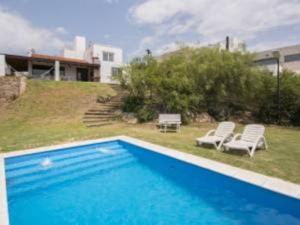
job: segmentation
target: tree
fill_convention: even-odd
[[[184,47],[179,50],[159,60],[148,54],[141,58],[134,58],[118,78],[122,86],[129,92],[129,96],[125,99],[124,110],[137,113],[140,121],[148,121],[153,119],[159,113],[181,113],[184,122],[187,122],[195,115],[202,112],[207,112],[218,120],[225,120],[240,112],[251,112],[260,120],[266,122],[273,122],[273,104],[274,86],[275,78],[267,71],[257,66],[254,62],[254,56],[246,52],[230,52],[221,50],[218,48],[207,48],[195,49]],[[283,85],[284,98],[288,98],[287,102],[283,108],[284,119],[289,122],[300,120],[295,114],[298,109],[300,112],[299,101],[299,88],[294,87],[299,83],[299,77],[292,75],[285,75],[286,78]]]

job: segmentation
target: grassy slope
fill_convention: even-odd
[[[84,125],[81,122],[81,118],[84,112],[94,103],[97,96],[116,95],[115,91],[110,86],[96,83],[72,82],[33,81],[29,80],[27,89],[24,95],[11,104],[4,110],[0,111],[0,147],[4,150],[11,150],[39,146],[44,144],[60,142],[61,141],[71,139],[72,135],[65,130],[73,131],[85,129]]]
[[[153,124],[131,125],[120,123],[98,128],[87,128],[81,123],[80,119],[83,113],[94,100],[97,95],[115,94],[110,87],[93,83],[63,83],[30,81],[29,88],[24,96],[12,104],[5,112],[0,113],[0,147],[4,151],[23,149],[78,140],[90,139],[118,135],[127,135],[197,155],[213,159],[247,169],[292,181],[300,184],[300,129],[294,128],[268,127],[266,134],[269,145],[269,150],[265,151],[258,151],[254,158],[250,159],[247,155],[239,155],[219,152],[211,149],[199,148],[195,146],[195,138],[204,134],[210,129],[215,127],[215,124],[204,124],[187,126],[183,127],[181,133],[175,133],[161,134]],[[238,131],[242,130],[242,126],[238,126]]]

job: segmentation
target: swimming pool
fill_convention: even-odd
[[[199,224],[246,224],[250,225],[259,224],[300,224],[300,200],[271,191],[198,166],[157,152],[152,149],[139,145],[132,141],[117,138],[107,141],[99,142],[25,155],[5,157],[5,171],[10,225],[85,225],[156,224],[188,225]],[[175,153],[182,154],[179,158],[186,157],[185,153]]]

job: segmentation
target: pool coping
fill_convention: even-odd
[[[243,181],[250,184],[258,186],[262,188],[300,200],[300,185],[296,184],[277,178],[268,176],[247,170],[236,167],[223,163],[190,154],[144,141],[134,138],[126,136],[116,136],[114,137],[97,139],[93,140],[81,141],[58,145],[44,147],[0,154],[0,225],[9,225],[8,206],[6,188],[4,161],[5,158],[20,156],[29,154],[38,153],[49,151],[54,151],[60,149],[74,147],[82,145],[94,144],[111,141],[123,141],[143,148],[155,152],[195,165],[208,170]]]

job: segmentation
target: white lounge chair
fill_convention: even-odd
[[[159,114],[159,123],[160,131],[164,131],[166,134],[167,129],[171,127],[175,127],[176,131],[180,131],[181,119],[181,115],[179,114]]]
[[[242,134],[236,134],[232,140],[224,145],[224,149],[227,150],[233,149],[247,151],[251,158],[254,154],[256,149],[264,147],[266,150],[267,148],[267,144],[264,136],[265,128],[263,125],[259,125],[254,124],[250,125],[247,125],[244,130]]]
[[[207,144],[213,144],[216,149],[220,149],[224,143],[224,142],[229,140],[233,135],[233,132],[235,128],[235,123],[231,122],[220,122],[216,130],[211,130],[203,137],[195,139],[198,145]]]

